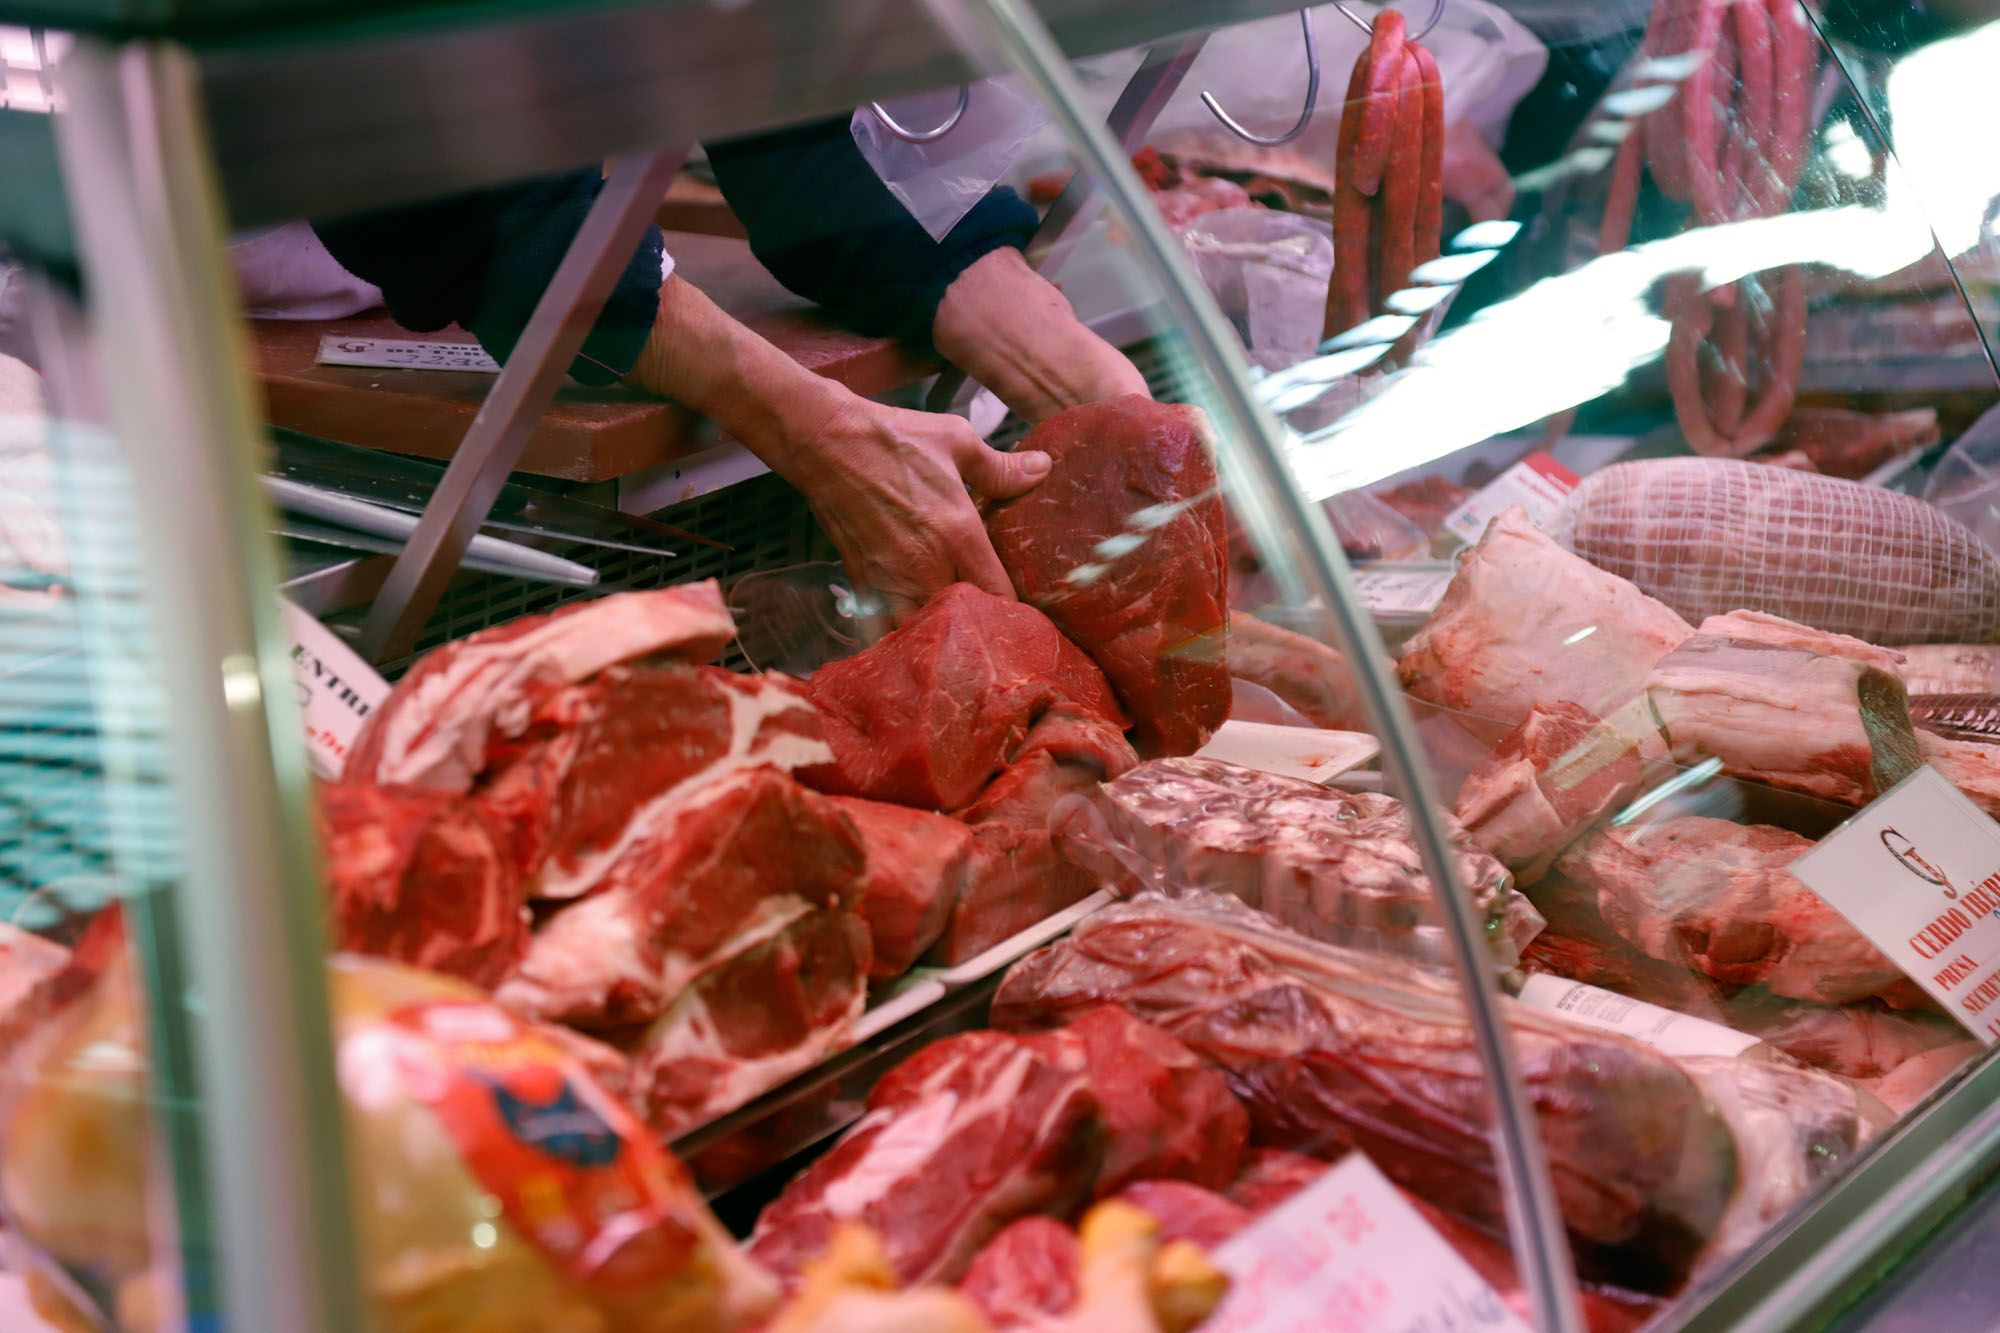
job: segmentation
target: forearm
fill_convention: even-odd
[[[1149,392],[1143,377],[1131,361],[1082,323],[1060,291],[1028,265],[1019,251],[1006,249],[992,252],[965,270],[949,287],[938,309],[932,333],[938,352],[974,380],[990,389],[1017,414],[1033,424],[1066,407],[1114,396]]]
[[[697,288],[675,276],[662,285],[657,322],[628,380],[639,388],[673,400],[713,420],[781,476],[794,481],[809,461],[801,457],[798,442],[819,437],[827,423],[855,404],[853,393],[801,366],[788,355],[722,311]]]

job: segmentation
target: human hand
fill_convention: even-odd
[[[1023,494],[1047,476],[1051,460],[1042,452],[1003,453],[988,446],[965,420],[957,417],[889,407],[850,395],[805,436],[791,441],[783,474],[805,494],[815,515],[840,554],[862,598],[900,622],[943,587],[962,580],[1011,599],[1012,585],[988,538],[975,500],[1000,501]]]
[[[1449,127],[1446,134],[1443,173],[1447,196],[1464,206],[1474,221],[1489,221],[1506,217],[1513,206],[1516,190],[1510,173],[1481,133],[1462,121]]]

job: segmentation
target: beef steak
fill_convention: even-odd
[[[894,977],[908,971],[941,936],[966,883],[974,852],[975,834],[962,823],[949,817],[884,803],[841,797],[833,801],[853,822],[866,849],[867,870],[859,889],[859,911],[867,924],[872,943],[871,976]]]
[[[988,531],[1021,599],[1042,609],[1103,668],[1133,718],[1138,748],[1150,754],[1186,755],[1200,748],[1229,715],[1230,689],[1224,642],[1227,622],[1227,539],[1207,420],[1197,408],[1160,404],[1137,394],[1073,407],[1045,420],[1020,447],[1047,453],[1054,462],[1049,476],[1026,495],[997,508],[987,522]]]

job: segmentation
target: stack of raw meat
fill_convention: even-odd
[[[1901,1060],[1941,1073],[1935,1051],[1962,1038],[1880,952],[1785,869],[1811,843],[1782,827],[1686,813],[1691,795],[1617,828],[1603,825],[1644,793],[1697,763],[1754,786],[1699,796],[1722,813],[1738,814],[1747,801],[1782,810],[1782,799],[1754,795],[1767,787],[1843,808],[1863,805],[1923,762],[1936,767],[1989,810],[2000,810],[2000,751],[1985,743],[1935,735],[1911,723],[1899,653],[1765,614],[1734,610],[1691,626],[1623,580],[1572,555],[1512,513],[1493,524],[1400,664],[1405,683],[1418,698],[1468,714],[1465,728],[1483,737],[1509,729],[1461,787],[1456,812],[1476,843],[1515,870],[1552,926],[1528,951],[1529,965],[1732,1023],[1811,1063],[1859,1078],[1887,1077]],[[1630,545],[1605,547],[1642,559],[1645,531],[1633,529]]]

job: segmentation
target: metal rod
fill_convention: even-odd
[[[66,111],[54,123],[103,365],[112,367],[110,407],[132,493],[147,622],[140,697],[167,751],[179,864],[159,865],[160,847],[141,870],[154,881],[171,880],[173,949],[194,987],[149,995],[149,1024],[170,1049],[191,1043],[200,1083],[207,1211],[219,1249],[221,1308],[227,1328],[342,1333],[362,1327],[338,1084],[328,1015],[307,765],[276,589],[279,560],[256,482],[262,448],[213,159],[192,57],[172,43],[105,44],[80,40],[57,72]],[[208,1303],[200,1272],[185,1275],[190,1312]],[[177,986],[168,970],[147,972]]]
[[[1250,374],[1231,334],[1114,142],[1092,116],[1066,60],[1034,13],[1017,0],[965,0],[965,7],[1005,63],[1023,75],[1098,177],[1134,238],[1136,254],[1161,285],[1169,312],[1188,333],[1187,346],[1205,374],[1221,417],[1219,435],[1242,443],[1219,451],[1236,502],[1247,505],[1253,533],[1257,520],[1298,537],[1306,586],[1323,599],[1344,647],[1353,655],[1367,713],[1382,743],[1386,770],[1411,807],[1413,831],[1452,947],[1476,1048],[1488,1075],[1495,1116],[1494,1143],[1517,1267],[1540,1327],[1550,1333],[1582,1333],[1570,1252],[1538,1132],[1516,1070],[1512,1043],[1498,1016],[1496,974],[1441,824],[1405,702],[1384,664],[1365,649],[1374,628],[1353,589],[1351,573],[1321,509],[1305,500],[1287,465],[1277,424],[1249,392]]]
[[[1440,23],[1449,0],[1434,0],[1434,6],[1430,19],[1422,29],[1409,35],[1407,40],[1420,40],[1430,34]],[[1349,9],[1341,0],[1330,0],[1340,13],[1364,32],[1372,36],[1373,27],[1371,22],[1362,18]]]
[[[878,121],[895,137],[911,144],[927,144],[942,139],[958,124],[969,108],[970,84],[960,86],[955,108],[944,122],[932,130],[914,131],[900,124],[880,101],[872,101],[867,104]]]
[[[1148,48],[1140,66],[1129,79],[1107,118],[1108,130],[1128,157],[1140,150],[1161,112],[1178,90],[1207,41],[1207,33],[1198,33]],[[1071,255],[1104,203],[1086,172],[1077,171],[1043,217],[1025,250],[1028,263],[1044,275],[1054,273]],[[933,411],[949,411],[966,385],[968,377],[956,367],[946,367],[927,394],[926,407]]]
[[[1299,11],[1308,68],[1308,79],[1303,108],[1295,124],[1289,129],[1275,136],[1264,136],[1250,130],[1231,117],[1210,92],[1202,91],[1199,99],[1215,117],[1235,135],[1253,144],[1268,147],[1281,146],[1297,138],[1307,127],[1316,109],[1321,81],[1321,69],[1310,8]]]
[[[537,305],[517,345],[466,434],[363,625],[357,647],[361,655],[377,663],[407,654],[459,565],[468,544],[481,527],[645,231],[686,153],[680,150],[618,160]]]

